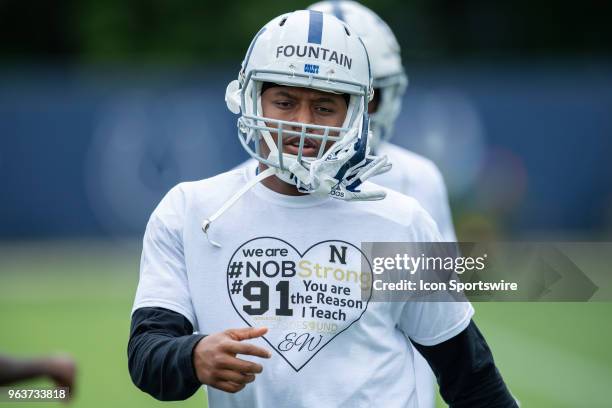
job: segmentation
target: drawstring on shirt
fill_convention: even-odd
[[[269,167],[247,183],[239,190],[227,201],[211,216],[209,218],[205,219],[202,225],[202,229],[206,237],[210,244],[221,249],[221,245],[217,242],[211,239],[209,235],[209,230],[211,223],[221,216],[226,211],[234,205],[240,198],[243,195],[259,182],[277,173],[277,169],[273,167]]]

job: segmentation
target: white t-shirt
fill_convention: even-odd
[[[262,363],[265,371],[236,395],[210,388],[208,396],[210,408],[227,407],[416,407],[413,351],[405,335],[424,345],[434,345],[453,337],[466,328],[474,312],[470,303],[399,302],[377,303],[362,299],[360,289],[363,284],[360,244],[367,241],[409,241],[426,242],[440,240],[434,222],[415,200],[389,190],[386,200],[370,202],[347,202],[313,195],[287,196],[272,191],[259,183],[210,226],[209,235],[223,247],[212,247],[201,230],[201,224],[254,175],[254,167],[234,170],[209,179],[179,184],[167,194],[152,214],[145,233],[139,283],[133,310],[143,307],[163,307],[182,314],[203,334],[250,326],[267,326],[269,330],[265,337],[250,341],[273,352],[270,359],[245,358]],[[380,187],[365,182],[363,189]]]

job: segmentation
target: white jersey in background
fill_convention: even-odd
[[[437,166],[430,160],[411,151],[388,142],[382,142],[375,153],[382,156],[386,155],[393,166],[389,172],[380,175],[373,179],[375,183],[399,192],[414,198],[420,203],[436,222],[443,240],[450,242],[456,241],[456,237],[451,214],[445,183],[442,175]]]

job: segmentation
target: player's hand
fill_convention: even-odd
[[[46,358],[43,364],[45,374],[54,382],[57,387],[69,387],[69,399],[73,397],[74,393],[75,385],[76,365],[74,361],[70,356],[64,355],[60,355]]]
[[[234,393],[240,391],[249,383],[255,381],[255,375],[261,373],[263,369],[262,365],[237,358],[237,354],[249,355],[264,358],[270,358],[271,354],[268,350],[243,341],[263,336],[267,332],[267,328],[243,328],[239,329],[231,329],[204,337],[196,346],[193,353],[193,363],[199,381],[203,383],[226,392]]]

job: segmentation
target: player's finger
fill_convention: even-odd
[[[255,374],[247,374],[235,371],[229,370],[219,370],[215,376],[218,381],[227,381],[232,382],[238,384],[245,384],[255,381]]]
[[[236,341],[231,341],[233,342],[228,342],[224,349],[224,350],[234,354],[238,354],[249,355],[255,356],[263,358],[271,358],[271,352],[265,349],[249,343],[242,342]]]
[[[235,393],[241,390],[245,387],[246,384],[238,384],[233,382],[227,381],[219,381],[212,385],[213,387],[229,393]]]
[[[241,372],[247,374],[258,374],[263,371],[263,367],[259,364],[252,362],[233,357],[227,356],[220,360],[218,364],[218,368],[231,370]]]
[[[239,341],[244,340],[260,337],[265,334],[269,330],[265,327],[258,327],[256,328],[251,327],[247,328],[233,329],[228,330],[228,334],[230,334],[234,339]]]

